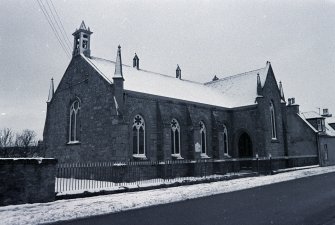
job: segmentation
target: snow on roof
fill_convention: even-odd
[[[335,131],[327,122],[325,123],[326,133],[327,135],[335,137]]]
[[[270,63],[267,63],[266,67],[259,69],[239,74],[227,77],[217,80],[206,83],[205,85],[214,88],[218,90],[227,97],[231,99],[235,99],[236,105],[248,105],[255,104],[256,97],[259,97],[257,93],[257,75],[259,74],[261,82],[262,88],[266,80]]]
[[[310,111],[308,112],[304,112],[300,113],[307,119],[310,119],[323,118],[320,114],[314,111]]]
[[[319,132],[306,120],[309,119],[325,118],[321,116],[321,115],[314,111],[311,111],[307,112],[302,112],[302,117],[300,114],[299,116],[312,128],[315,132]],[[326,118],[325,125],[325,133],[329,136],[334,136],[335,138],[335,131],[329,124],[328,119],[330,118]]]
[[[296,114],[312,129],[316,134],[318,132],[306,119],[302,114]]]
[[[328,124],[332,124],[335,123],[335,117],[326,117],[326,121]]]
[[[213,88],[209,85],[182,79],[178,79],[173,76],[166,75],[141,69],[138,70],[130,66],[123,64],[123,76],[125,80],[124,85],[125,90],[133,91],[165,97],[210,105],[228,108],[230,108],[255,104],[255,98],[250,100],[249,95],[225,95],[220,91],[215,88]],[[96,71],[110,83],[112,83],[115,66],[115,62],[108,60],[95,57],[87,57],[83,55],[81,56],[96,69]],[[247,81],[249,87],[251,85],[256,93],[256,76],[253,82]],[[243,99],[247,96],[249,99]],[[238,87],[233,87],[239,89]]]

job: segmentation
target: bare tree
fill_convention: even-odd
[[[13,151],[12,147],[13,145],[14,138],[14,134],[12,130],[13,129],[8,128],[4,128],[0,130],[0,148],[1,152],[0,153],[1,157],[9,157],[12,155]]]
[[[2,128],[4,129],[0,130],[0,147],[3,148],[9,147],[13,145],[14,134],[12,130],[13,129],[7,128]]]
[[[16,135],[15,145],[19,147],[23,147],[28,148],[26,147],[30,146],[36,145],[35,136],[36,138],[36,132],[32,130],[26,129],[21,133],[17,134]]]

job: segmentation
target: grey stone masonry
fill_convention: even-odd
[[[57,159],[49,158],[0,158],[0,205],[22,204],[26,203],[49,202],[55,200],[55,180]]]

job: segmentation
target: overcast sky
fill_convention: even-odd
[[[282,81],[286,98],[294,96],[302,111],[315,110],[327,107],[335,115],[335,100],[334,96],[335,76],[334,72],[335,58],[335,1],[328,0],[274,1],[249,0],[241,1],[190,1],[158,1],[148,0],[144,1],[78,0],[52,1],[61,19],[72,47],[72,35],[83,19],[93,32],[91,39],[91,55],[114,60],[118,44],[122,46],[123,63],[131,64],[134,53],[138,53],[141,68],[157,72],[174,75],[176,64],[180,64],[183,78],[203,82],[211,80],[213,76],[223,77],[264,67],[267,60],[271,61],[277,81]],[[41,139],[44,125],[47,96],[51,77],[54,77],[57,86],[70,60],[62,49],[43,14],[36,0],[0,0],[0,128],[9,127],[17,131],[27,128],[35,130]]]

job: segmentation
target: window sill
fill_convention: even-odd
[[[171,156],[175,159],[179,159],[177,160],[182,159],[183,159],[180,154],[173,154]]]
[[[232,158],[229,154],[225,153],[224,152],[224,157],[227,158]]]
[[[271,141],[273,143],[279,143],[279,140],[276,138],[272,138]]]
[[[133,158],[144,160],[147,160],[147,157],[143,154],[133,154]]]
[[[207,154],[203,153],[201,153],[201,158],[204,159],[209,159],[210,158]]]
[[[68,145],[77,145],[82,143],[78,141],[77,141],[71,141],[66,144]]]

